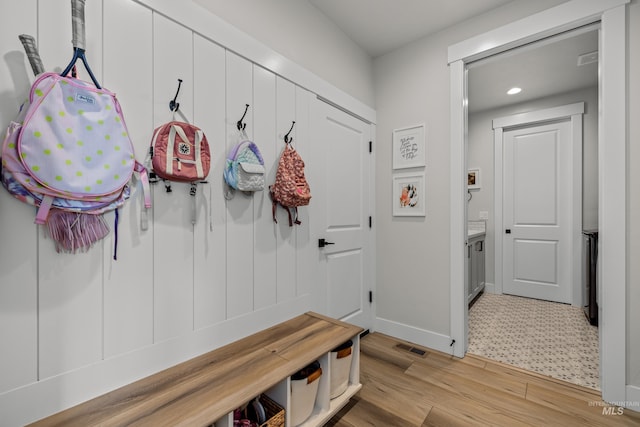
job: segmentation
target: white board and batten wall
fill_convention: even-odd
[[[151,186],[154,206],[149,212],[149,228],[144,232],[140,226],[142,203],[139,189],[120,211],[117,260],[113,261],[114,232],[84,254],[57,254],[51,241],[33,224],[34,210],[0,190],[0,417],[3,425],[23,425],[317,307],[312,298],[319,257],[313,229],[314,204],[300,209],[302,225],[290,229],[284,209],[278,209],[278,224],[273,223],[267,191],[248,196],[239,193],[226,202],[222,174],[227,151],[237,140],[236,122],[250,103],[246,119],[248,136],[260,146],[267,170],[267,183],[273,183],[283,137],[295,119],[294,144],[307,163],[307,176],[316,188],[325,184],[309,159],[312,144],[322,138],[312,130],[313,104],[319,94],[372,123],[376,113],[281,57],[277,71],[264,62],[269,50],[221,24],[191,3],[181,3],[177,18],[173,13],[177,6],[166,1],[92,0],[87,2],[87,57],[98,80],[118,95],[139,161],[144,160],[153,129],[174,118],[168,106],[177,88],[177,79],[184,80],[178,97],[181,115],[203,129],[213,152],[209,183],[198,186],[196,224],[191,223],[189,185],[176,183],[168,194],[161,183]],[[2,2],[1,11],[11,10],[11,17],[0,28],[0,49],[3,59],[0,69],[0,124],[6,127],[27,94],[33,76],[16,35],[25,33],[35,36],[46,70],[61,70],[72,57],[70,0]],[[113,227],[114,213],[109,213],[106,220]],[[206,21],[219,26],[207,31]],[[81,79],[87,73],[79,66]]]

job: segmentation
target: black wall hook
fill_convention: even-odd
[[[239,121],[237,122],[237,126],[238,130],[244,130],[246,127],[246,123],[243,123],[243,121],[247,113],[249,108],[249,104],[246,104],[246,107],[243,115]]]
[[[169,102],[169,107],[171,111],[176,112],[178,111],[180,103],[176,102],[181,86],[183,80],[182,79],[178,79],[178,87],[175,95],[173,100]]]
[[[288,144],[293,142],[293,137],[289,137],[289,136],[293,129],[295,124],[295,121],[292,121],[292,123],[291,127],[287,133],[284,137],[284,141]]]

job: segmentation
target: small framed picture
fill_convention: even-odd
[[[397,129],[393,131],[393,169],[397,169],[417,167],[424,167],[426,163],[425,130],[424,124],[414,126],[405,128]]]
[[[481,188],[480,177],[480,169],[478,168],[472,168],[468,170],[468,180],[467,185],[470,190],[476,189],[480,189]]]
[[[411,173],[395,174],[393,177],[393,204],[393,216],[425,216],[425,207],[426,203],[425,196],[425,172],[418,172],[416,173]]]

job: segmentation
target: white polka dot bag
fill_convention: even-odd
[[[61,74],[45,72],[37,51],[34,38],[27,35],[20,36],[36,78],[17,118],[9,124],[2,147],[2,166],[0,181],[11,194],[23,202],[37,207],[36,224],[46,225],[45,231],[55,242],[57,251],[73,253],[86,250],[109,233],[109,229],[102,214],[109,211],[115,211],[114,259],[116,259],[118,210],[131,195],[129,184],[135,170],[142,185],[145,209],[151,207],[147,171],[136,159],[120,105],[114,93],[101,87],[88,65],[85,54],[84,0],[71,0],[74,54],[70,63]],[[76,78],[75,62],[81,59],[93,83],[86,82]],[[142,225],[144,230],[146,211],[143,211]]]
[[[86,250],[109,233],[109,229],[102,214],[120,208],[132,193],[129,184],[134,171],[138,172],[143,189],[145,209],[151,206],[146,169],[136,160],[119,104],[113,93],[74,78],[66,78],[54,73],[43,73],[32,85],[30,96],[18,116],[9,126],[2,147],[2,183],[13,196],[26,203],[38,207],[35,223],[46,225],[47,234],[55,241],[57,251],[73,253]]]
[[[18,153],[26,171],[44,188],[65,198],[89,201],[107,201],[117,199],[132,176],[136,162],[133,147],[122,114],[120,106],[114,94],[105,89],[98,89],[89,83],[73,78],[63,77],[55,73],[44,73],[33,84],[30,93],[30,103],[17,143]],[[39,209],[36,223],[43,223],[47,219],[50,203],[45,199]]]

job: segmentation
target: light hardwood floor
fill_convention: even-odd
[[[363,387],[347,406],[330,421],[326,426],[345,427],[376,426],[553,426],[640,426],[640,414],[626,409],[618,416],[618,408],[609,408],[601,399],[599,393],[593,390],[515,368],[477,356],[469,355],[462,359],[427,349],[377,333],[366,335],[361,341],[361,380]],[[397,347],[398,344],[426,351],[423,356]]]

